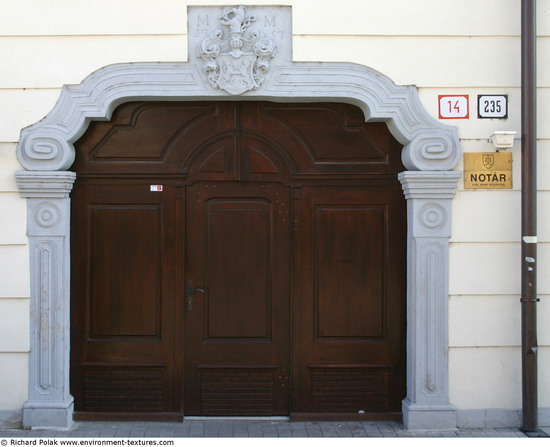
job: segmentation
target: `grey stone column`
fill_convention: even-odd
[[[69,361],[70,339],[69,284],[70,254],[69,250],[70,218],[70,202],[69,195],[76,176],[73,172],[43,171],[17,171],[15,176],[22,197],[27,198],[27,233],[29,240],[31,281],[30,300],[31,332],[31,342],[29,362],[29,399],[25,404],[23,410],[23,426],[31,428],[49,427],[68,428],[72,425],[73,401],[69,388]]]
[[[456,414],[454,406],[449,403],[448,356],[449,248],[449,241],[451,234],[451,201],[462,172],[448,171],[406,171],[399,175],[407,202],[408,227],[407,318],[407,396],[403,403],[403,421],[406,428],[410,430],[420,429],[429,430],[456,429]]]

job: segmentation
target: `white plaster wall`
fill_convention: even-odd
[[[22,408],[28,397],[28,377],[26,373],[28,370],[28,355],[17,352],[3,352],[0,358],[0,366],[2,369],[2,381],[0,381],[0,393],[2,396],[0,403],[0,411],[10,411]]]
[[[14,419],[11,411],[21,408],[28,396],[29,309],[29,262],[27,240],[25,232],[26,223],[26,201],[20,198],[13,176],[14,170],[22,168],[15,157],[15,143],[0,142],[0,378],[0,428],[2,424],[2,414],[7,414],[7,419]],[[9,140],[3,131],[2,140]]]
[[[41,119],[53,108],[63,84],[75,84],[100,67],[113,63],[139,61],[187,61],[186,5],[229,3],[217,0],[194,1],[178,0],[23,0],[0,0],[0,105],[0,295],[0,410],[20,409],[27,396],[28,308],[29,285],[27,240],[25,234],[26,205],[17,192],[12,173],[19,168],[14,149],[21,129]],[[468,94],[470,98],[470,120],[444,121],[457,126],[465,152],[493,151],[488,139],[494,130],[520,130],[520,0],[342,0],[322,3],[317,0],[254,0],[239,4],[280,4],[293,6],[294,57],[295,61],[338,61],[365,64],[387,75],[397,83],[418,85],[420,97],[431,116],[438,117],[437,98],[438,94]],[[514,146],[514,188],[510,191],[465,191],[461,183],[453,205],[453,234],[450,253],[450,400],[460,409],[498,408],[517,409],[521,407],[519,298],[520,264],[520,145],[518,140]],[[543,324],[550,316],[550,280],[545,273],[550,271],[550,178],[546,174],[550,161],[550,59],[550,24],[550,0],[538,0],[539,60],[539,294],[540,298],[539,315],[540,372],[550,370],[550,330]],[[508,93],[510,110],[508,120],[477,120],[476,97],[480,94]],[[540,406],[550,407],[550,374],[539,374]]]

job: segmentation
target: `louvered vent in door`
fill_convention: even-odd
[[[201,369],[201,414],[206,415],[234,415],[263,416],[273,414],[275,402],[274,395],[274,379],[275,373],[274,369],[232,368],[217,368],[215,369]]]
[[[320,367],[311,369],[312,383],[312,410],[316,412],[379,412],[389,411],[389,370],[373,368],[326,368]]]
[[[162,412],[162,378],[164,366],[148,367],[123,367],[105,366],[97,367],[86,367],[85,376],[85,411],[92,412]]]

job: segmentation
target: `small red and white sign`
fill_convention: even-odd
[[[150,191],[153,192],[162,192],[163,190],[163,185],[150,185]]]
[[[439,103],[439,119],[469,119],[469,95],[438,95]]]

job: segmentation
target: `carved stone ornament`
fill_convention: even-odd
[[[199,56],[204,63],[203,68],[209,82],[215,89],[222,89],[231,94],[238,95],[257,88],[262,84],[269,69],[269,60],[274,57],[277,49],[275,42],[266,36],[265,33],[252,31],[245,35],[246,30],[253,22],[257,20],[255,16],[246,17],[246,9],[243,5],[226,10],[219,18],[221,24],[229,27],[229,37],[225,37],[223,30],[217,29],[209,34],[202,42],[198,49]]]

